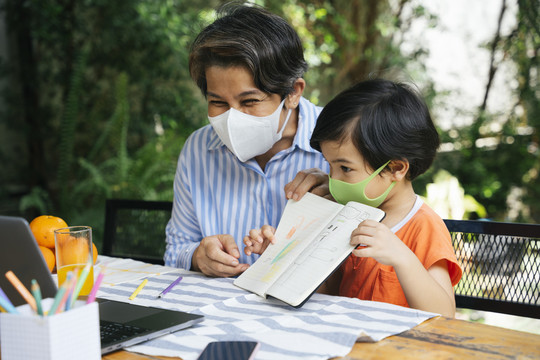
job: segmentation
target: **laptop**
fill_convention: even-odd
[[[203,316],[183,312],[136,305],[104,299],[96,299],[99,305],[101,341],[101,353],[106,354],[113,351],[189,327],[203,320]],[[0,270],[0,286],[15,306],[22,305],[25,301],[4,275],[7,271],[12,270],[25,286],[30,289],[32,279],[36,279],[40,286],[43,298],[54,297],[57,290],[56,284],[52,277],[26,220],[20,217],[0,216]]]

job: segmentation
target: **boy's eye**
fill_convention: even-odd
[[[345,173],[347,173],[351,171],[352,169],[348,167],[344,166],[340,166],[340,169]]]

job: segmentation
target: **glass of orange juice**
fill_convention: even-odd
[[[56,256],[56,264],[58,280],[58,286],[62,285],[67,278],[67,274],[71,271],[75,273],[79,276],[86,265],[90,263],[90,271],[81,289],[79,295],[83,296],[89,294],[93,286],[94,278],[93,272],[92,235],[92,228],[88,226],[70,226],[72,227],[61,228],[54,231]]]

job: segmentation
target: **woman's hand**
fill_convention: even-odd
[[[240,264],[238,260],[240,256],[237,244],[232,236],[227,234],[221,234],[203,238],[193,255],[192,260],[192,270],[199,271],[208,276],[223,277],[227,277],[239,275],[250,266],[247,264]]]
[[[329,183],[328,175],[316,167],[298,172],[294,179],[284,187],[285,192],[287,199],[300,200],[306,192],[310,192],[314,194],[328,199],[332,199],[331,195],[330,195],[328,183]]]

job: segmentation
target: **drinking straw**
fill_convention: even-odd
[[[99,273],[97,278],[89,295],[86,303],[88,304],[94,301],[101,283],[104,276],[104,271],[102,268]]]
[[[14,273],[10,270],[10,271],[6,272],[5,276],[11,283],[21,295],[30,306],[33,310],[37,312],[36,302],[34,298],[28,290],[22,283]]]
[[[148,281],[147,277],[137,288],[132,294],[129,298],[129,300],[133,300],[147,283]]]
[[[18,312],[14,306],[12,304],[6,297],[0,296],[0,306],[6,311],[10,313],[17,314]]]
[[[88,262],[86,266],[83,269],[79,277],[74,290],[70,305],[70,307],[73,307],[77,299],[86,279],[88,276],[92,263]]]
[[[42,297],[39,284],[38,285],[37,280],[33,279],[32,278],[31,285],[31,291],[33,295],[36,302],[37,312],[38,315],[43,316],[42,299]]]
[[[181,276],[180,276],[175,280],[166,288],[158,295],[158,298],[161,298],[166,294],[176,285],[181,281],[183,277]]]

